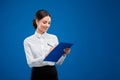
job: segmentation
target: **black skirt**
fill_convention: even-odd
[[[58,76],[57,71],[55,66],[44,66],[42,67],[33,67],[32,70],[31,76],[31,80],[58,80]]]

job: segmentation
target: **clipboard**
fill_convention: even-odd
[[[44,61],[48,61],[57,62],[63,54],[64,52],[65,47],[66,48],[70,48],[74,45],[72,43],[60,42],[47,56],[44,60]]]

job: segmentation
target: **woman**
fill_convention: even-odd
[[[62,57],[59,59],[57,63],[48,61],[43,61],[44,59],[50,52],[52,50],[58,45],[58,39],[55,35],[51,34],[48,34],[47,31],[49,29],[51,21],[51,17],[49,13],[45,10],[39,10],[36,12],[35,19],[33,21],[33,25],[35,29],[35,33],[32,35],[28,37],[24,40],[24,48],[26,55],[27,62],[29,66],[30,67],[32,68],[31,79],[32,80],[58,80],[57,70],[56,69],[55,64],[59,64],[60,66],[64,60],[67,54],[70,53],[70,49],[68,48],[66,48],[64,52]]]

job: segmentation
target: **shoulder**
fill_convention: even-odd
[[[29,42],[33,40],[35,35],[33,33],[33,35],[26,37],[23,42],[24,42],[24,44]]]

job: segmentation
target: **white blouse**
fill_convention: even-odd
[[[26,56],[27,62],[30,68],[31,67],[39,67],[47,65],[52,65],[50,66],[55,65],[55,62],[45,61],[43,61],[45,57],[49,54],[52,49],[53,48],[57,46],[58,44],[58,38],[54,35],[46,33],[42,34],[42,35],[36,32],[34,32],[36,33],[28,37],[24,40],[24,48]],[[65,56],[63,56],[58,60],[57,64],[60,64],[58,65],[62,64],[63,60],[64,62]]]

